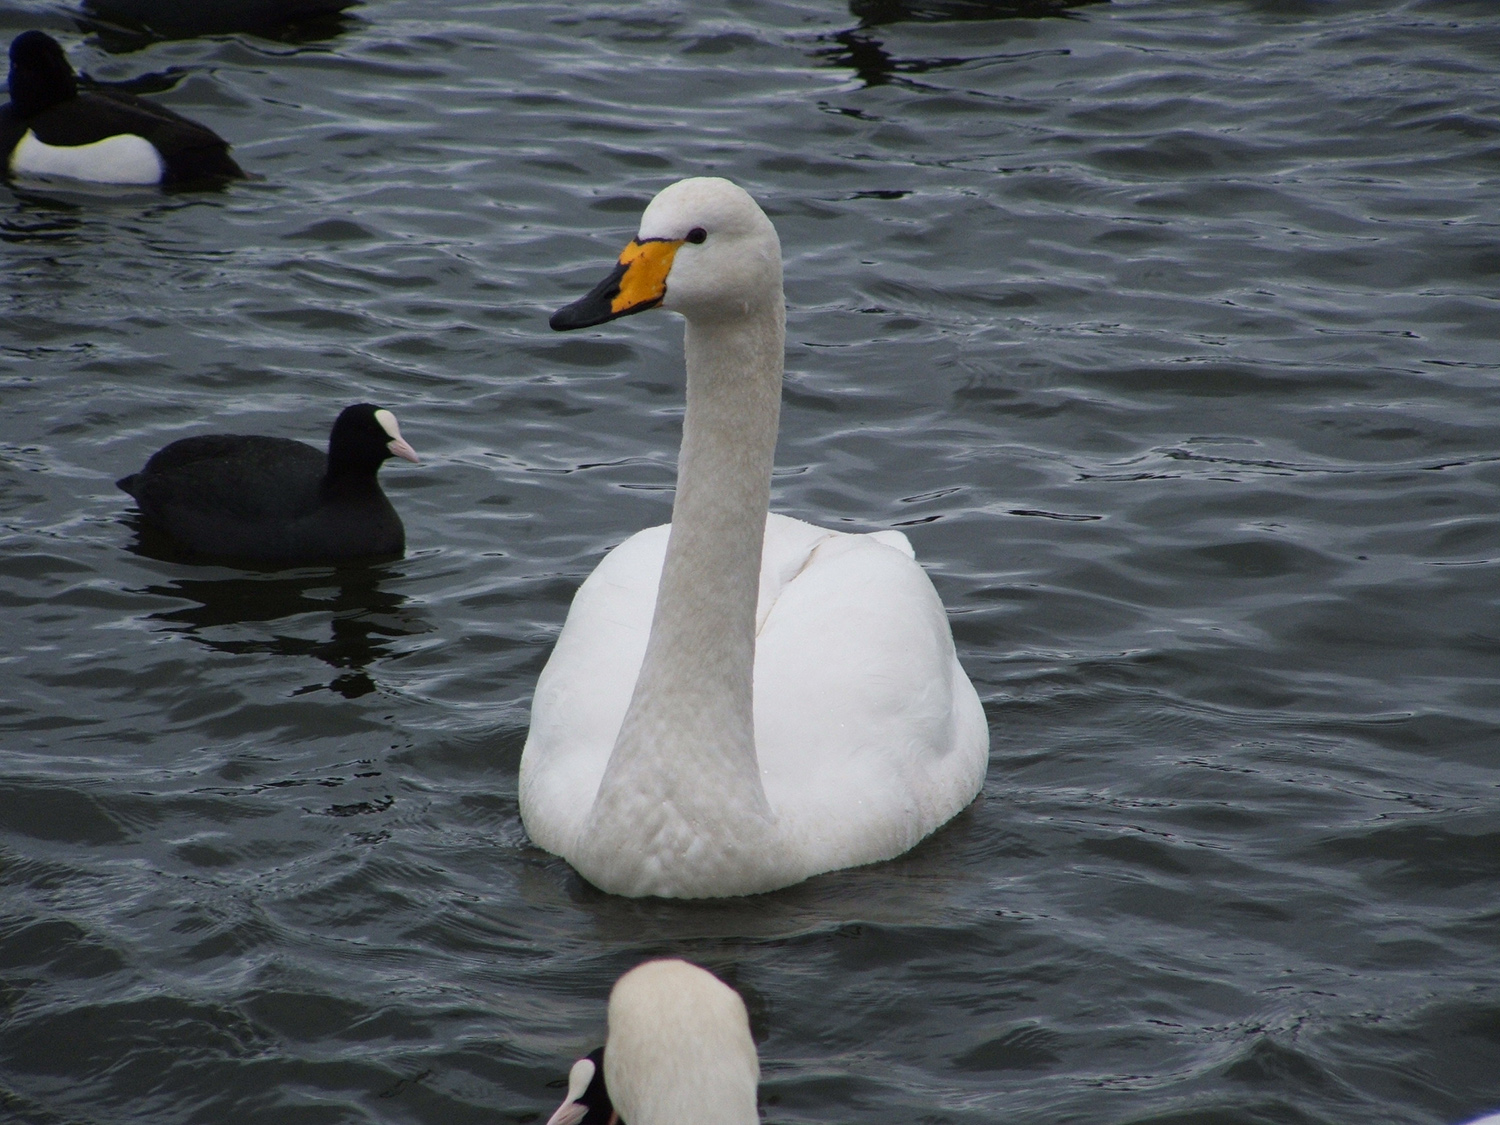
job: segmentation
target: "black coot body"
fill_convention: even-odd
[[[115,137],[139,137],[154,148],[162,166],[156,182],[169,187],[242,178],[245,174],[229,154],[229,145],[211,130],[155,103],[124,92],[104,88],[78,89],[78,80],[59,43],[43,32],[33,30],[18,35],[10,44],[9,102],[0,112],[0,173],[8,178],[27,169],[17,166],[18,147],[29,132],[40,143],[57,149],[76,149]],[[100,153],[96,169],[66,174],[93,182],[143,182],[137,178],[121,179],[106,154]]]
[[[377,483],[377,469],[392,455],[416,462],[417,455],[401,437],[394,415],[369,403],[345,408],[332,427],[327,455],[300,441],[257,435],[214,434],[181,439],[153,454],[142,470],[116,482],[135,499],[145,520],[186,551],[204,556],[288,565],[402,555],[405,546],[404,525]]]

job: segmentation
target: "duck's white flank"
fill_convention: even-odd
[[[530,837],[605,891],[633,896],[706,897],[750,894],[789,885],[821,872],[887,859],[904,852],[968,805],[981,788],[988,756],[988,728],[975,691],[957,662],[945,611],[905,538],[896,531],[852,536],[767,513],[783,369],[784,317],[779,241],[769,219],[744,191],[722,179],[692,179],[660,192],[642,217],[639,240],[677,241],[661,305],[686,317],[687,403],[672,524],[638,533],[614,550],[580,588],[536,692],[520,776],[520,810]]]
[[[150,142],[135,134],[121,134],[80,146],[52,146],[40,141],[29,128],[11,153],[10,166],[12,175],[53,176],[70,178],[88,182],[133,185],[157,184],[161,181],[165,167],[158,151]]]
[[[703,969],[678,959],[647,962],[622,976],[612,989],[608,1010],[608,1034],[604,1057],[605,1084],[614,1108],[626,1125],[754,1125],[759,1120],[756,1103],[759,1066],[744,1004],[736,992]]]

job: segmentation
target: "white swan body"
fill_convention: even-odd
[[[580,1125],[583,1121],[624,1122],[630,1125],[755,1125],[759,1120],[756,1097],[760,1069],[744,1003],[736,992],[703,969],[677,958],[647,962],[621,976],[611,991],[608,1009],[608,1037],[604,1049],[574,1063],[566,1097],[547,1125]],[[603,1082],[598,1082],[598,1064],[602,1053]]]
[[[968,805],[981,788],[988,757],[988,729],[977,695],[957,662],[945,611],[903,534],[850,535],[766,513],[779,407],[784,337],[779,245],[770,222],[747,194],[725,180],[694,178],[659,193],[614,275],[583,300],[554,316],[554,327],[580,327],[658,304],[687,317],[688,404],[672,524],[640,532],[612,551],[579,590],[536,692],[520,776],[521,815],[530,836],[605,891],[634,896],[713,897],[770,891],[823,872],[900,855]]]

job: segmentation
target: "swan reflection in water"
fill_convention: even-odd
[[[407,575],[399,562],[304,568],[289,570],[262,570],[197,566],[214,576],[173,576],[143,587],[142,592],[191,603],[148,615],[147,620],[190,637],[214,651],[235,654],[263,653],[288,657],[315,657],[340,672],[331,682],[299,688],[298,694],[327,689],[351,700],[375,692],[377,685],[367,670],[375,661],[402,658],[395,641],[433,631],[432,624],[391,587]],[[164,539],[131,518],[138,539],[129,549],[142,557],[176,563],[184,560]],[[326,617],[327,636],[313,638],[308,616]]]

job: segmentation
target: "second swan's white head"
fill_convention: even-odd
[[[704,969],[676,959],[646,962],[622,976],[611,991],[608,1010],[608,1035],[605,1048],[573,1065],[567,1097],[547,1125],[612,1125],[754,1125],[759,1119],[755,1101],[760,1070],[745,1008],[738,994]],[[599,1083],[598,1064],[603,1061],[603,1083]]]
[[[621,254],[615,270],[587,295],[555,313],[549,322],[556,331],[583,328],[656,307],[681,313],[693,321],[741,318],[779,307],[783,299],[780,244],[774,227],[757,203],[745,190],[723,178],[699,177],[679,181],[662,190],[644,210],[637,236]]]

